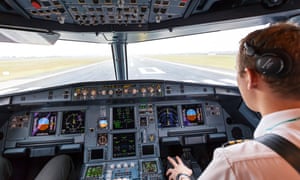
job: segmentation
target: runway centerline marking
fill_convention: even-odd
[[[165,72],[155,67],[140,67],[142,68],[138,68],[141,74],[165,74]]]

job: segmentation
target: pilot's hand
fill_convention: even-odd
[[[179,173],[183,173],[189,175],[187,176],[191,176],[192,174],[192,170],[190,169],[186,166],[184,164],[181,159],[177,156],[176,157],[176,162],[173,158],[169,157],[168,156],[168,160],[173,167],[174,168],[169,168],[166,173],[166,176],[169,176],[169,180],[176,180],[176,178]]]

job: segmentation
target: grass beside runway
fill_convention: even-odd
[[[41,76],[46,74],[53,73],[87,65],[95,63],[98,63],[107,59],[107,57],[92,57],[88,58],[84,57],[48,57],[46,58],[23,58],[9,59],[5,60],[5,59],[0,60],[0,82],[10,80],[21,78],[27,78]]]
[[[25,78],[36,77],[42,76],[46,74],[53,73],[87,65],[100,62],[112,58],[104,57],[48,57],[46,58],[26,58],[6,59],[8,60],[2,59],[0,61],[0,82],[9,80],[13,80],[21,78]],[[146,56],[148,57],[165,61],[205,67],[220,68],[231,71],[234,71],[235,63],[235,55],[214,55],[192,54],[178,54],[176,55],[158,55]]]

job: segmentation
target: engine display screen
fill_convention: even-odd
[[[135,133],[120,133],[116,134],[113,134],[113,158],[117,158],[128,157],[136,156],[136,138]]]
[[[177,106],[175,105],[171,105],[169,106],[159,106],[157,107],[158,125],[159,128],[174,127],[178,127],[179,125],[178,117]]]
[[[182,112],[183,126],[192,126],[203,125],[204,123],[203,117],[202,108],[201,104],[191,104],[187,105],[182,105]]]
[[[77,110],[79,111],[69,111],[63,112],[62,126],[61,133],[62,134],[71,134],[84,133],[85,114],[85,111]]]
[[[54,135],[56,132],[56,125],[58,116],[58,112],[34,112],[33,115],[33,122],[31,134],[33,136],[43,136]]]
[[[113,120],[112,121],[114,130],[119,129],[131,129],[135,128],[135,122],[134,107],[132,106],[128,107],[113,107],[113,112],[112,116]]]
[[[158,169],[156,161],[143,161],[142,164],[143,173],[156,173]]]

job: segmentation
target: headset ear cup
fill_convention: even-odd
[[[273,76],[282,77],[289,73],[291,71],[293,62],[289,55],[282,50],[280,49],[271,49],[273,50],[269,50],[263,53],[258,57],[257,56],[256,65],[256,70],[260,73],[267,76]]]
[[[260,56],[256,61],[256,70],[260,73],[264,75],[276,75],[280,74],[283,70],[285,65],[284,60],[279,57],[275,55],[271,54],[263,54],[263,56]]]
[[[255,60],[255,67],[257,72],[264,75],[269,76],[283,77],[284,76],[291,72],[293,65],[293,61],[289,54],[287,54],[284,50],[279,48],[269,49],[265,49],[261,48],[259,49],[252,45],[247,43],[245,41],[243,45],[245,50],[246,55],[254,58]]]

